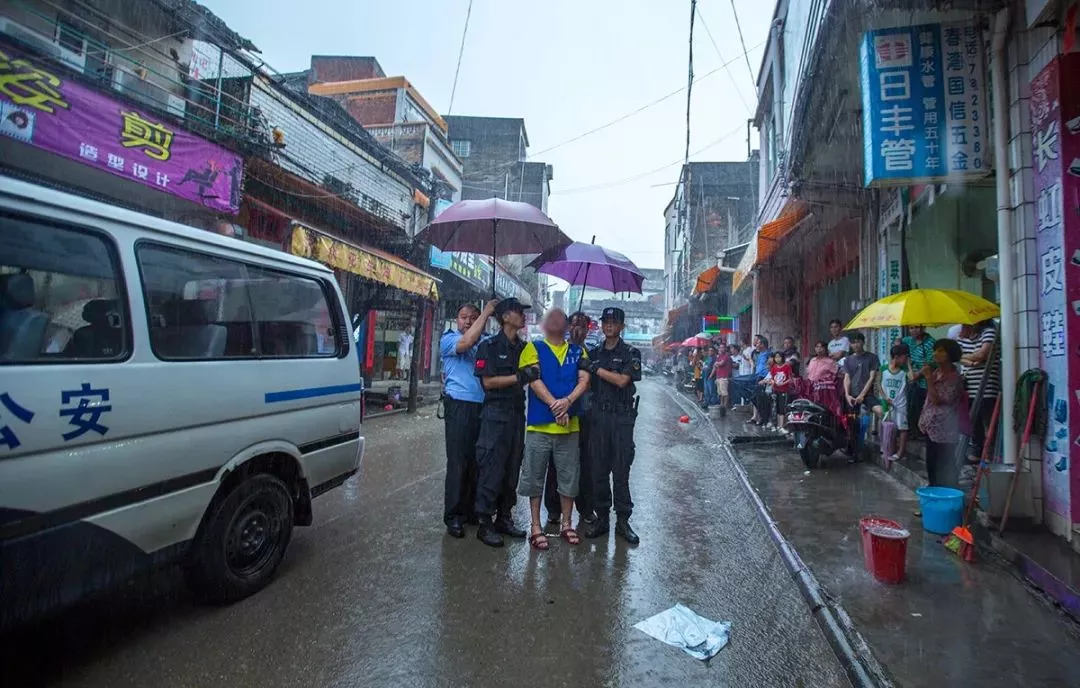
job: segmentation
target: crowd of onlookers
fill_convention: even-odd
[[[929,484],[954,484],[971,476],[982,450],[994,404],[1000,392],[1000,355],[995,353],[996,328],[992,320],[949,328],[949,337],[937,341],[921,326],[909,326],[907,335],[895,339],[890,345],[888,360],[882,364],[877,355],[865,349],[865,335],[859,331],[845,333],[840,320],[830,322],[828,339],[815,342],[813,354],[804,360],[791,337],[785,337],[781,347],[774,349],[763,335],[747,336],[741,345],[719,342],[675,355],[677,378],[693,386],[699,403],[706,409],[753,406],[749,422],[783,434],[788,403],[795,398],[809,398],[839,413],[876,417],[895,423],[898,439],[889,459],[902,458],[912,435],[926,442]],[[965,461],[955,462],[963,436],[969,438]]]

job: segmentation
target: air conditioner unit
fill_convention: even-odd
[[[135,73],[116,66],[113,77],[113,88],[136,101],[159,110],[163,110],[179,118],[183,118],[186,111],[186,101],[181,97],[176,95]]]
[[[24,26],[6,17],[0,17],[0,33],[11,38],[52,59],[57,60],[72,68],[82,72],[85,68],[86,59],[85,50],[81,53],[75,52],[63,46],[56,40]]]

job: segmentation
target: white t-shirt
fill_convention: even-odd
[[[906,397],[908,380],[906,371],[901,369],[894,373],[890,369],[889,365],[884,365],[881,369],[881,373],[880,384],[885,397],[892,406],[902,409],[906,409]]]
[[[828,352],[831,357],[835,358],[834,354],[837,352],[850,353],[851,349],[850,341],[844,334],[831,340],[828,344]]]
[[[947,332],[947,338],[954,340],[958,340],[962,329],[962,325],[958,324],[950,327]]]
[[[754,351],[753,346],[749,346],[742,350],[741,356],[738,361],[739,367],[739,376],[751,375],[754,372],[752,363]]]

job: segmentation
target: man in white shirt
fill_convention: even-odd
[[[842,361],[851,351],[851,344],[849,338],[843,334],[843,325],[841,321],[836,318],[830,321],[829,327],[831,338],[828,344],[828,351],[829,357],[838,362]]]
[[[397,355],[397,375],[402,379],[407,379],[411,368],[412,347],[414,338],[412,334],[406,330],[403,330],[399,333]]]

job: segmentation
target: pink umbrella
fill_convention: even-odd
[[[420,241],[428,243],[444,251],[467,252],[495,257],[509,255],[540,253],[550,248],[571,243],[571,239],[563,233],[548,216],[530,204],[492,198],[483,200],[467,200],[456,203],[445,210],[416,237]],[[492,275],[494,291],[495,270]]]
[[[702,338],[697,336],[693,336],[683,341],[680,346],[688,348],[697,348],[707,346],[711,344],[711,340]]]

